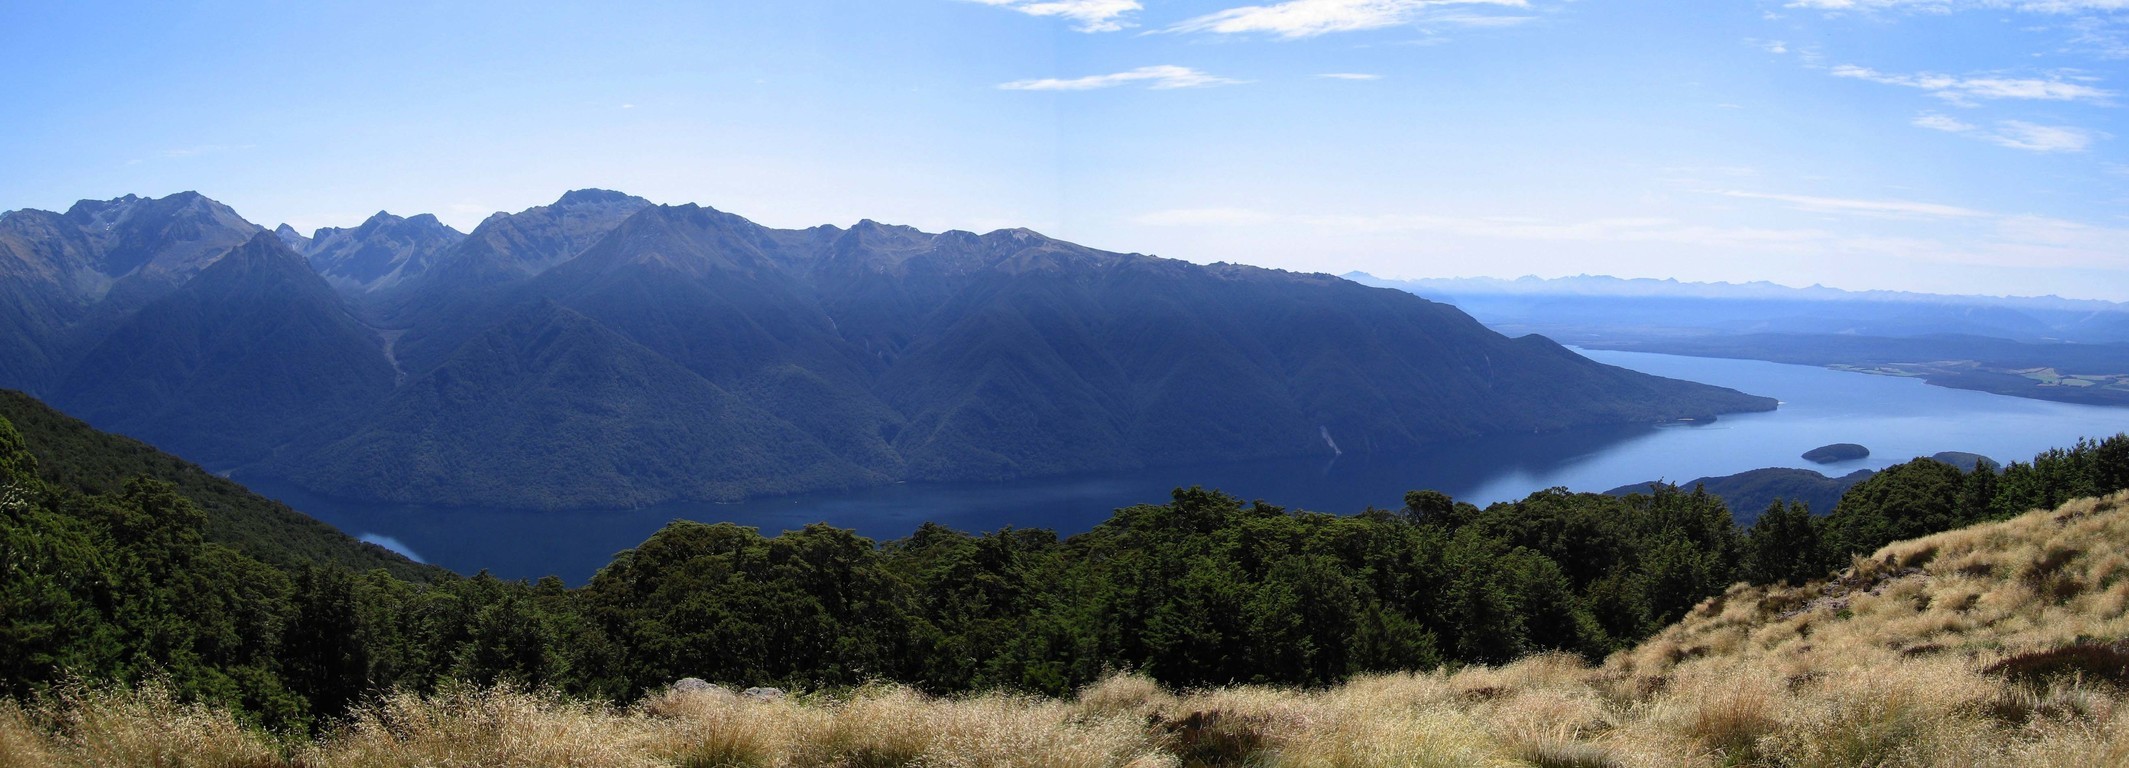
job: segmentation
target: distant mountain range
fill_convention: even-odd
[[[492,216],[464,235],[427,216],[378,215],[353,229],[265,230],[199,194],[80,203],[64,214],[30,210],[0,216],[0,385],[28,390],[98,426],[147,440],[217,470],[282,476],[324,494],[371,500],[512,507],[616,507],[850,487],[904,480],[973,480],[1315,453],[1395,451],[1455,437],[1691,418],[1774,408],[1772,399],[1595,364],[1544,338],[1493,333],[1453,307],[1333,277],[1097,251],[1023,230],[933,233],[875,222],[779,231],[709,207],[656,205],[615,191],[579,190],[550,205]]]
[[[1454,304],[1503,334],[1534,333],[1586,348],[1761,360],[1918,378],[1935,385],[2030,398],[2087,404],[2129,406],[2129,304],[2050,297],[1955,296],[1884,291],[1851,292],[1821,287],[1790,288],[1768,283],[1703,283],[1590,276],[1549,279],[1462,278],[1391,281],[1353,272],[1348,278]]]
[[[1669,336],[1756,333],[1836,334],[1896,337],[1955,334],[2034,342],[2129,343],[2129,304],[2055,297],[2014,297],[1934,294],[1890,291],[1851,291],[1815,286],[1796,288],[1766,282],[1708,283],[1587,275],[1559,278],[1443,278],[1391,280],[1355,271],[1344,276],[1362,284],[1406,290],[1431,299],[1454,303],[1495,327],[1529,328],[1564,334],[1632,333]]]
[[[1345,277],[1367,284],[1460,295],[1475,294],[1631,297],[1687,297],[1721,299],[1768,299],[1993,306],[2032,311],[2103,312],[2129,313],[2129,304],[2097,300],[2069,299],[2056,296],[2009,296],[1961,295],[1879,290],[1855,291],[1815,285],[1798,288],[1765,281],[1739,283],[1682,281],[1674,279],[1630,278],[1588,274],[1556,278],[1523,277],[1510,279],[1489,277],[1394,279],[1379,278],[1364,272],[1350,272]]]

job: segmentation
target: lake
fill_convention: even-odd
[[[239,478],[249,486],[343,530],[465,574],[485,569],[507,579],[554,575],[580,585],[611,558],[674,519],[741,523],[772,533],[824,521],[880,540],[902,537],[927,520],[969,531],[1038,526],[1069,534],[1088,530],[1120,506],[1165,502],[1175,487],[1200,485],[1289,507],[1340,513],[1401,506],[1405,491],[1431,488],[1477,504],[1512,500],[1552,486],[1592,492],[1657,478],[1681,481],[1773,466],[1809,467],[1832,474],[1879,468],[1946,450],[1977,452],[2001,461],[2026,460],[2039,451],[2129,430],[2129,409],[2063,404],[1928,386],[1921,381],[1764,362],[1586,350],[1592,359],[1649,373],[1731,387],[1783,401],[1775,412],[1726,416],[1712,423],[1597,428],[1542,435],[1513,435],[1447,443],[1409,454],[1300,459],[1166,468],[978,484],[899,484],[851,492],[771,498],[732,504],[682,503],[632,510],[541,512],[358,503],[319,497],[266,478]],[[1873,451],[1869,458],[1821,466],[1802,461],[1800,453],[1835,441],[1859,443]]]

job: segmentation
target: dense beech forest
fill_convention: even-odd
[[[191,476],[176,459],[117,454],[127,441],[71,439],[57,452],[0,419],[0,685],[19,698],[77,681],[163,681],[184,696],[231,708],[272,729],[320,729],[363,698],[389,690],[432,691],[459,681],[549,687],[575,697],[622,701],[690,675],[726,684],[819,689],[890,680],[939,693],[997,689],[1063,695],[1114,670],[1133,670],[1178,687],[1251,682],[1322,686],[1362,672],[1504,661],[1549,648],[1598,657],[1643,639],[1735,581],[1793,581],[1816,576],[1887,543],[2129,486],[2129,435],[2085,442],[1989,473],[1923,459],[1890,468],[1851,489],[1828,515],[1779,503],[1741,530],[1719,497],[1669,486],[1623,497],[1550,490],[1483,509],[1428,490],[1409,493],[1402,508],[1336,515],[1294,510],[1198,488],[1177,490],[1168,504],[1127,507],[1084,535],[1013,529],[975,534],[926,525],[907,538],[882,544],[820,524],[771,536],[735,525],[676,522],[613,561],[580,590],[551,577],[530,583],[449,574],[392,559],[322,528],[283,527],[273,541],[229,521],[276,505]],[[60,441],[67,425],[55,420],[28,432]],[[95,475],[115,466],[139,470],[123,482]],[[17,418],[38,413],[27,400],[11,404]]]

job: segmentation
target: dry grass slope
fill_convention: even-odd
[[[0,704],[0,766],[559,766],[970,767],[1233,766],[1352,768],[1422,766],[2129,766],[2129,645],[2119,645],[2129,627],[2129,496],[2117,496],[1889,546],[1828,582],[1797,588],[1735,587],[1642,646],[1594,668],[1570,656],[1540,655],[1504,667],[1366,677],[1321,692],[1245,687],[1176,693],[1134,676],[1111,677],[1069,701],[1002,696],[938,699],[887,686],[838,697],[755,702],[721,690],[663,694],[623,709],[573,702],[545,694],[500,689],[389,697],[323,740],[289,744],[243,729],[226,715],[183,706],[161,692],[82,691],[25,709]]]

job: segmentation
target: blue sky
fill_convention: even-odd
[[[354,225],[373,212],[432,213],[465,230],[489,212],[540,205],[577,186],[616,188],[666,203],[699,202],[782,227],[876,219],[933,229],[1026,226],[1099,248],[1334,273],[1357,269],[1393,277],[1605,274],[1970,293],[2129,297],[2129,0],[1258,0],[780,0],[671,3],[0,3],[0,65],[10,72],[0,124],[0,208],[64,208],[75,200],[198,189],[263,224]]]

